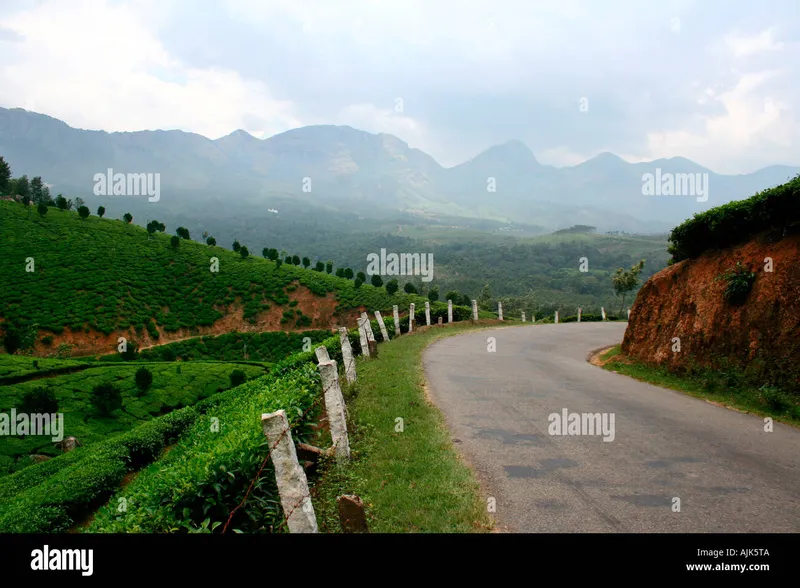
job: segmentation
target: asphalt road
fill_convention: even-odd
[[[431,398],[444,414],[457,448],[479,477],[488,507],[495,498],[497,530],[512,532],[800,532],[800,430],[775,422],[773,432],[765,432],[763,418],[720,407],[696,398],[640,382],[589,364],[586,360],[590,351],[622,341],[625,323],[568,323],[491,329],[442,339],[424,351],[424,366]],[[588,428],[573,430],[583,435],[551,435],[551,413],[562,414],[564,408],[570,413],[605,413],[608,433],[614,415],[614,438]],[[496,352],[490,352],[488,338],[495,338]]]

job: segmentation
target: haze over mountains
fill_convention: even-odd
[[[525,144],[515,140],[491,147],[474,158],[450,169],[440,166],[432,157],[391,135],[367,133],[347,126],[307,126],[260,140],[240,130],[216,140],[181,131],[104,132],[75,129],[56,119],[17,108],[0,110],[0,152],[11,165],[14,175],[40,175],[52,186],[52,192],[88,200],[134,198],[139,206],[148,204],[146,197],[93,196],[94,175],[112,168],[115,173],[159,173],[161,177],[161,200],[148,205],[196,219],[217,213],[253,215],[256,209],[270,216],[269,210],[310,210],[387,219],[399,214],[431,220],[438,218],[486,219],[532,225],[545,232],[577,224],[595,225],[600,231],[665,232],[696,213],[784,182],[800,172],[799,167],[771,166],[750,174],[731,176],[718,174],[682,157],[632,164],[608,152],[574,167],[557,168],[540,164]],[[696,196],[644,196],[642,175],[659,170],[664,174],[708,173],[708,201],[698,202]]]

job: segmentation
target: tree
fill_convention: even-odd
[[[294,255],[293,257],[292,255],[292,264],[296,266],[298,266],[301,264],[301,260],[299,256],[298,255]]]
[[[74,204],[73,200],[71,199],[67,199],[67,205],[66,210],[71,211],[73,210]]]
[[[6,162],[2,156],[0,156],[0,195],[6,195],[10,193],[11,183],[11,170],[10,165]]]
[[[208,231],[204,231],[202,234],[202,238],[205,240],[209,235]]]
[[[492,296],[490,288],[488,284],[485,284],[478,298],[477,299],[478,307],[484,310],[489,310],[489,305],[492,299]]]
[[[43,203],[47,201],[44,197],[44,184],[41,176],[37,176],[32,178],[30,182],[30,195],[33,202],[37,203]]]
[[[340,268],[342,267],[338,268],[337,267],[335,274],[337,277],[344,278],[345,276],[344,272],[344,268]]]
[[[623,268],[618,268],[612,278],[612,282],[616,295],[621,297],[620,316],[624,307],[625,299],[627,293],[633,291],[639,283],[639,276],[643,269],[645,262],[644,258],[636,264],[632,266],[629,271],[624,271]]]
[[[34,347],[38,331],[38,325],[29,323],[18,319],[13,319],[2,323],[3,333],[3,345],[6,351],[9,355],[13,355],[19,350],[26,350]]]
[[[242,259],[246,259],[249,255],[249,251],[247,247],[246,246],[242,246],[239,251],[240,255],[241,255]]]
[[[229,376],[231,384],[231,387],[236,387],[242,384],[246,381],[246,374],[242,370],[238,369],[234,369]]]
[[[386,290],[389,295],[394,295],[398,291],[399,287],[398,281],[397,279],[393,279],[386,282],[385,287]]]
[[[19,412],[29,414],[53,414],[58,412],[59,405],[55,395],[54,391],[43,386],[39,386],[24,393],[20,405],[17,407]]]
[[[90,211],[88,207],[84,205],[83,205],[78,208],[78,213],[81,218],[84,219],[88,218],[89,215],[90,217]]]
[[[206,240],[207,245],[210,246],[215,246],[216,244],[216,240],[213,236],[209,236]]]
[[[453,304],[460,304],[461,298],[461,296],[458,291],[452,290],[453,291],[448,291],[445,295],[445,300],[449,300],[453,302]]]
[[[266,258],[264,259],[269,259],[269,248],[266,248],[266,247],[262,249],[262,257]]]
[[[155,221],[151,221],[147,223],[146,229],[149,235],[152,235],[158,229],[157,224]]]
[[[276,266],[276,268],[280,268],[282,265],[283,261],[281,259],[277,259],[275,260]]]
[[[104,215],[106,211],[105,207],[101,206],[99,206],[97,210],[97,213],[98,217],[102,218]]]
[[[270,248],[268,251],[268,258],[273,261],[277,261],[279,258],[279,254],[278,250],[274,248]]]
[[[371,284],[375,287],[380,287],[383,285],[383,281],[381,276],[377,274],[375,274],[371,276]]]
[[[132,222],[133,218],[133,217],[130,213],[126,213],[123,216],[124,221],[129,224]]]
[[[14,181],[13,192],[20,197],[31,196],[30,189],[30,184],[27,175],[24,175]]]
[[[140,367],[135,373],[135,381],[136,385],[139,389],[143,391],[148,389],[152,385],[153,379],[152,372],[148,368],[144,367]]]
[[[42,218],[47,212],[48,208],[46,204],[40,203],[37,207],[37,211]]]
[[[239,240],[235,240],[232,245],[232,248],[234,252],[239,252],[240,248],[241,250],[241,244],[237,241]]]
[[[171,237],[170,242],[170,243],[172,247],[177,249],[179,247],[180,243],[180,238],[176,235],[175,235]]]
[[[103,383],[94,387],[92,391],[90,400],[93,407],[103,416],[108,416],[116,410],[122,407],[122,395],[120,389],[115,385],[111,383]]]
[[[307,269],[310,265],[311,264],[311,260],[307,257],[303,257],[302,259],[302,263],[303,267]]]
[[[291,256],[285,256],[284,261],[287,265],[293,265],[292,258]]]
[[[176,235],[183,239],[190,240],[190,234],[188,230],[184,227],[178,227],[176,231]]]
[[[438,301],[439,297],[439,287],[437,286],[433,286],[429,291],[427,295],[428,298],[430,302],[434,302]]]
[[[315,266],[314,271],[320,272],[324,272],[325,268],[325,264],[321,261],[318,261]]]
[[[333,271],[333,264],[332,260],[328,260],[326,264],[326,273],[331,274]]]
[[[355,276],[363,282],[367,281],[366,280],[366,276],[364,272],[358,272]]]
[[[354,282],[354,286],[357,290],[358,289],[363,285],[363,281],[358,278],[356,278]]]
[[[352,269],[350,268],[346,268],[344,271],[344,277],[348,279],[353,279],[354,275],[354,273]]]
[[[405,284],[404,288],[404,292],[408,294],[416,294],[417,292],[416,288],[411,282]]]
[[[64,195],[59,194],[55,200],[56,206],[59,210],[63,210],[61,211],[67,210],[67,199],[62,196]]]
[[[80,197],[76,197],[75,201],[75,205],[76,209],[80,208],[80,207],[85,205],[85,201],[81,198]]]

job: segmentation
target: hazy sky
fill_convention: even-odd
[[[73,127],[109,130],[180,129],[216,138],[241,128],[261,138],[308,124],[344,124],[372,132],[387,132],[430,154],[445,167],[461,163],[492,145],[516,138],[526,143],[541,162],[559,166],[575,164],[608,150],[632,162],[683,155],[721,173],[744,173],[775,163],[800,165],[800,75],[800,3],[796,0],[574,0],[225,0],[0,0],[0,106],[25,108],[57,117]]]

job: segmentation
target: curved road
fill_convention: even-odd
[[[422,356],[431,398],[444,414],[457,448],[479,477],[486,500],[496,499],[495,520],[499,531],[524,532],[797,532],[800,528],[800,430],[775,422],[773,432],[765,432],[763,418],[723,408],[693,397],[640,382],[589,364],[586,360],[590,351],[622,341],[626,323],[568,323],[564,324],[497,328],[442,339],[429,347]],[[581,415],[573,431],[583,435],[551,435],[550,414],[562,415],[563,410]],[[593,431],[581,414],[606,413],[606,432],[610,432],[613,413],[613,440],[604,441],[602,425]],[[496,352],[490,352],[489,336],[495,338]]]

